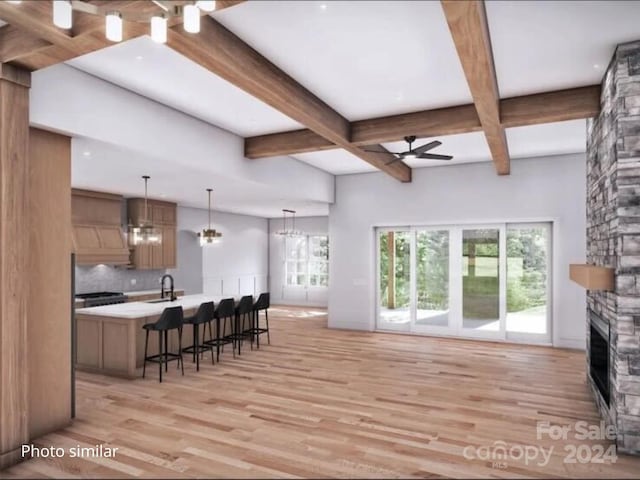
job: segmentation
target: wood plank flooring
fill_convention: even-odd
[[[535,477],[640,478],[640,457],[618,456],[616,463],[564,463],[567,445],[610,445],[607,441],[577,441],[570,435],[567,441],[536,438],[536,421],[547,421],[554,425],[572,425],[580,419],[595,425],[600,421],[585,382],[584,352],[536,347],[327,329],[324,310],[271,309],[271,343],[234,359],[228,349],[221,363],[211,366],[208,355],[197,373],[189,358],[182,378],[172,364],[163,384],[157,383],[157,369],[151,368],[146,379],[124,380],[89,374],[78,374],[78,417],[70,427],[37,440],[36,446],[91,447],[101,444],[119,449],[113,459],[93,458],[31,459],[0,473],[0,478],[79,477],[104,478],[125,477],[168,478],[257,478],[336,477],[371,478],[494,477],[517,478]],[[464,453],[483,446],[490,447],[504,441],[507,447],[534,446],[554,449],[546,466],[511,458],[498,465],[484,459],[466,459]]]

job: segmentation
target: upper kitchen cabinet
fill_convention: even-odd
[[[76,189],[72,190],[72,229],[73,247],[76,254],[76,264],[81,265],[94,265],[98,264],[119,265],[126,265],[130,263],[130,253],[122,229],[121,222],[122,202],[123,198],[119,195]]]
[[[162,231],[162,244],[154,246],[148,245],[138,245],[132,247],[132,266],[137,269],[159,269],[176,268],[177,248],[176,242],[177,230],[177,204],[156,200],[148,200],[148,214],[145,214],[145,198],[134,198],[127,201],[128,221],[133,224],[138,224],[147,219],[157,228]]]

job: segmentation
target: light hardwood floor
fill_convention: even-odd
[[[249,352],[234,360],[228,349],[221,363],[212,367],[208,357],[197,374],[189,358],[182,378],[172,364],[164,384],[157,383],[157,370],[151,367],[147,379],[123,380],[88,374],[78,374],[78,417],[71,427],[39,439],[36,445],[67,448],[103,444],[119,448],[115,459],[32,459],[1,473],[2,478],[67,477],[144,477],[175,478],[356,477],[360,478],[489,477],[583,477],[602,478],[640,477],[640,457],[619,456],[615,464],[564,464],[567,444],[608,445],[606,441],[588,441],[536,439],[536,422],[545,420],[555,425],[572,425],[580,419],[596,425],[599,419],[585,382],[585,360],[582,352],[547,348],[327,329],[324,310],[271,309],[272,344]],[[465,449],[492,445],[503,440],[509,448],[527,445],[554,449],[548,466],[510,459],[498,469],[490,461],[465,459]]]

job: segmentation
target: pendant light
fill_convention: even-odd
[[[200,33],[200,12],[199,8],[192,4],[188,4],[183,7],[183,23],[185,31],[189,33]]]
[[[53,23],[58,27],[64,29],[72,29],[72,24],[73,8],[71,2],[67,0],[53,0]]]
[[[114,11],[107,13],[106,17],[105,26],[105,34],[107,39],[113,42],[121,42],[123,38],[123,23],[122,16],[119,12]]]
[[[156,15],[151,18],[151,37],[153,41],[157,43],[164,44],[167,42],[167,19],[164,14]]]
[[[212,244],[219,243],[222,234],[214,229],[212,229],[211,222],[211,200],[212,188],[207,188],[208,196],[208,219],[209,221],[207,229],[203,229],[203,231],[198,233],[198,236],[200,241],[200,245],[204,246]]]
[[[149,221],[148,208],[148,184],[149,176],[146,175],[142,177],[145,183],[144,212],[144,219],[136,226],[129,224],[129,236],[130,244],[135,245],[160,245],[162,242],[162,234],[160,230],[154,227],[152,223]]]
[[[293,237],[304,236],[303,232],[296,230],[295,225],[295,219],[296,211],[289,209],[283,209],[283,218],[282,229],[276,231],[276,234],[287,237]]]

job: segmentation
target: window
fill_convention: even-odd
[[[286,285],[291,286],[301,286],[305,287],[312,286],[328,286],[328,236],[307,235],[298,237],[285,237],[285,251],[286,255],[285,264],[285,269]]]

